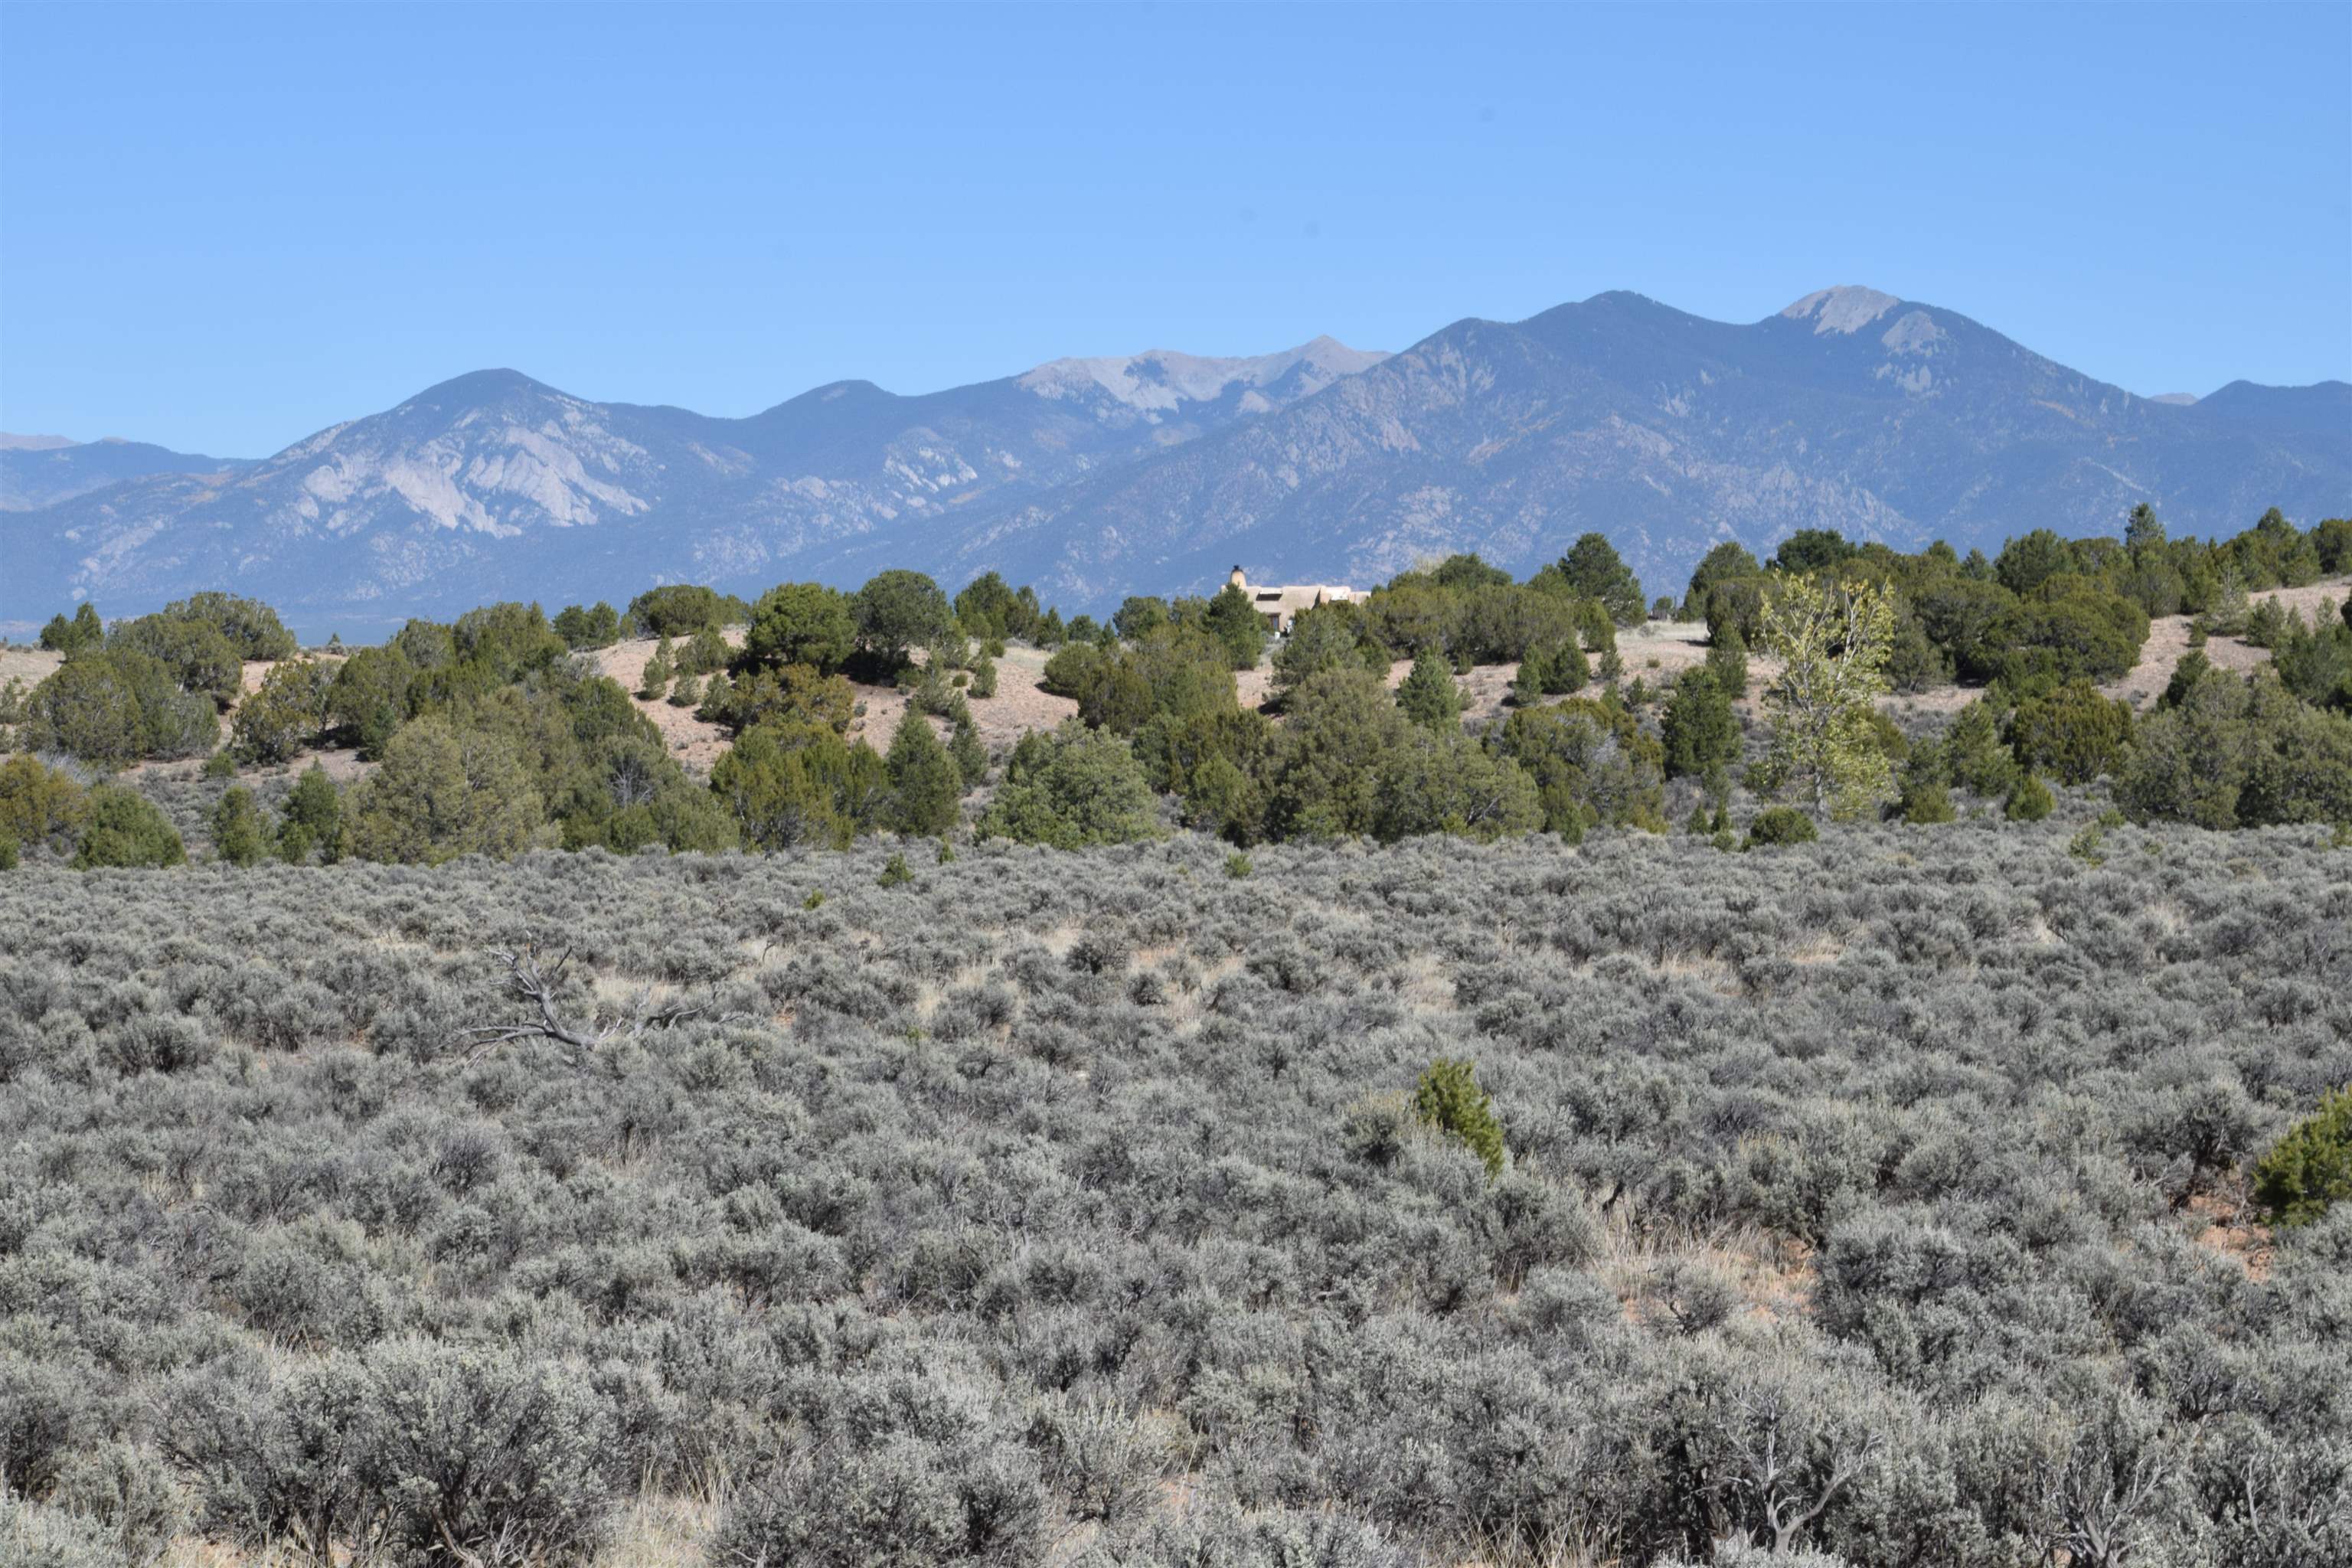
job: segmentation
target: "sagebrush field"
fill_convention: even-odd
[[[2066,816],[1849,829],[1811,845],[1725,856],[1696,836],[1255,849],[1247,864],[1199,837],[1070,854],[997,844],[906,853],[912,881],[882,888],[887,846],[760,858],[535,852],[506,864],[17,872],[0,889],[0,1456],[19,1489],[0,1540],[21,1561],[947,1564],[1628,1564],[1744,1558],[1860,1564],[2315,1564],[2352,1562],[2352,1206],[2273,1234],[2246,1213],[2246,1165],[2352,1072],[2352,856],[2319,828],[2116,830],[2094,847]],[[1469,1061],[1504,1134],[1498,1171],[1416,1113],[1415,1090],[1440,1060]]]

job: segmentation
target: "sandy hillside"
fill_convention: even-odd
[[[1038,685],[1047,655],[1036,649],[1015,647],[996,661],[999,682],[995,697],[970,699],[970,706],[984,743],[993,751],[1010,748],[1029,729],[1052,729],[1076,712],[1076,702],[1042,692]],[[698,773],[708,773],[730,742],[724,729],[695,719],[692,710],[673,707],[665,700],[644,700],[634,695],[656,643],[642,639],[616,644],[597,653],[598,668],[630,691],[637,708],[657,726],[680,763]],[[898,688],[852,683],[859,712],[851,723],[850,739],[866,741],[878,751],[887,751],[908,709],[907,694]],[[741,628],[730,628],[726,634],[731,646],[741,646]],[[946,724],[935,720],[933,727],[945,736]]]
[[[617,681],[629,694],[635,706],[659,731],[667,746],[681,763],[697,773],[707,773],[729,747],[730,740],[722,727],[698,720],[691,708],[672,707],[664,697],[647,700],[636,695],[646,665],[657,646],[656,639],[630,639],[592,652],[598,672]],[[744,630],[732,626],[722,633],[730,647],[740,647]]]
[[[61,655],[37,647],[14,645],[0,648],[0,689],[4,689],[11,679],[21,679],[28,690],[54,671],[62,661]]]
[[[1703,622],[1651,622],[1618,631],[1618,647],[1628,683],[1638,677],[1653,690],[1664,690],[1684,670],[1705,663],[1707,635]],[[1519,669],[1517,661],[1476,668],[1456,679],[1467,691],[1471,700],[1464,717],[1474,731],[1509,713],[1506,699]],[[1272,674],[1270,664],[1263,662],[1254,668],[1237,673],[1238,698],[1244,707],[1261,707],[1271,696]],[[1759,689],[1773,667],[1769,659],[1750,656],[1751,690]],[[1400,686],[1412,667],[1410,659],[1392,662],[1386,679],[1391,690]],[[1597,695],[1597,688],[1589,689],[1585,695]]]
[[[995,660],[998,677],[996,694],[990,698],[971,698],[968,703],[984,744],[993,752],[1011,748],[1029,730],[1051,730],[1077,713],[1076,701],[1044,692],[1039,684],[1048,654],[1027,647],[1010,647],[1004,656]],[[854,685],[863,713],[852,725],[851,737],[865,739],[878,751],[887,751],[908,709],[907,694],[896,688]],[[934,726],[944,736],[947,726],[934,720]]]
[[[2188,651],[2191,616],[2177,616],[2155,619],[2137,664],[2123,679],[2102,689],[2106,696],[2126,700],[2139,708],[2150,707],[2166,688],[2179,658]],[[2339,605],[2352,589],[2352,578],[2340,578],[2296,588],[2283,588],[2250,595],[2252,602],[2274,601],[2311,621],[2323,604]],[[2270,659],[2270,650],[2255,647],[2235,637],[2210,637],[2204,652],[2214,668],[2243,673]]]
[[[1051,730],[1076,713],[1076,703],[1039,689],[1046,652],[1017,646],[998,659],[998,694],[970,702],[983,741],[993,753],[1007,750],[1030,730]],[[643,700],[634,695],[656,643],[635,638],[591,654],[599,672],[616,679],[656,728],[678,762],[698,774],[707,774],[730,743],[726,731],[661,699]],[[1620,631],[1618,646],[1627,676],[1662,693],[1682,671],[1705,662],[1707,644],[1703,622],[1651,622]],[[2122,679],[2101,689],[2145,710],[2160,695],[2189,643],[2190,616],[2156,619],[2137,667]],[[886,751],[907,710],[907,694],[896,688],[853,684],[859,710],[849,734]],[[1471,698],[1465,719],[1475,731],[1507,715],[1507,696],[1518,667],[1514,663],[1478,668],[1460,679]],[[2311,618],[2352,593],[2352,579],[2338,578],[2322,584],[2256,594]],[[35,687],[63,661],[53,652],[19,645],[0,647],[0,688],[15,679]],[[1956,686],[1885,700],[1888,710],[1911,715],[1955,712],[1978,694],[1975,689]],[[2204,651],[2216,668],[2242,673],[2269,659],[2270,653],[2236,638],[2212,637]],[[316,759],[339,779],[352,779],[368,770],[349,750],[303,753],[289,765],[298,771]],[[1244,707],[1262,706],[1271,692],[1272,668],[1265,662],[1236,676],[1238,698]],[[1753,718],[1759,698],[1778,667],[1765,656],[1751,653],[1749,690],[1743,707]],[[248,660],[241,672],[243,692],[257,691],[274,664]],[[1402,682],[1412,664],[1398,660],[1387,675],[1391,689]],[[302,656],[339,663],[344,653],[306,648]],[[742,627],[724,633],[731,647],[741,646]],[[236,712],[223,715],[224,742]]]

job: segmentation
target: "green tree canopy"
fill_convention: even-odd
[[[822,674],[838,671],[856,647],[858,625],[851,597],[821,584],[789,583],[769,589],[753,605],[744,647],[736,665],[739,669],[755,670],[799,664]]]
[[[2127,752],[2133,732],[2129,705],[2103,698],[2086,681],[2077,679],[2023,701],[2010,720],[2010,744],[2021,764],[2072,784],[2084,784],[2118,768]]]
[[[98,648],[105,639],[104,626],[92,603],[86,601],[79,605],[70,620],[61,612],[52,617],[39,634],[39,647],[68,656]]]
[[[639,636],[662,636],[686,638],[703,629],[718,630],[742,613],[740,601],[701,584],[666,584],[648,589],[630,600],[625,618]]]
[[[1354,603],[1338,602],[1309,608],[1297,616],[1289,636],[1276,647],[1271,659],[1273,694],[1278,702],[1307,678],[1329,669],[1355,668],[1385,674],[1390,663],[1387,650],[1371,637],[1364,608]]]
[[[983,639],[993,637],[1028,637],[1034,630],[1037,614],[1036,599],[1033,590],[1013,590],[998,573],[991,569],[974,579],[954,596],[953,608],[957,621],[968,635]]]
[[[293,658],[299,650],[295,640],[272,607],[257,600],[217,591],[199,593],[168,605],[161,614],[164,618],[202,622],[219,633],[241,660],[278,661]]]
[[[1544,824],[1539,793],[1529,775],[1512,759],[1489,751],[1460,731],[1412,725],[1381,759],[1370,833],[1381,842],[1392,843],[1409,837],[1440,833],[1486,841],[1532,831]]]
[[[620,639],[620,616],[608,602],[599,601],[592,606],[568,605],[552,619],[551,627],[564,641],[567,647],[574,651],[592,650],[610,646]]]
[[[592,744],[558,805],[564,847],[576,850],[596,845],[623,855],[657,845],[674,851],[713,852],[736,846],[737,827],[716,795],[690,781],[657,737],[625,732],[604,735]]]
[[[2124,534],[2124,545],[2135,556],[2162,550],[2168,542],[2167,531],[2151,505],[2142,501],[2132,508]]]
[[[1643,619],[1647,605],[1638,579],[1602,533],[1588,532],[1579,537],[1558,565],[1568,585],[1576,595],[1601,600],[1613,620],[1621,625],[1633,625]]]
[[[1722,681],[1708,668],[1685,669],[1678,678],[1662,715],[1661,734],[1665,771],[1668,776],[1701,777],[1738,761],[1743,743],[1739,725]]]
[[[1663,748],[1622,705],[1591,699],[1572,699],[1564,702],[1514,711],[1496,737],[1499,750],[1517,762],[1535,784],[1544,828],[1577,841],[1591,826],[1607,825],[1664,829]]]
[[[850,683],[839,674],[821,674],[815,667],[803,663],[793,663],[744,675],[709,702],[707,717],[738,733],[762,723],[818,723],[845,734],[854,715],[856,697]]]
[[[182,837],[153,804],[127,788],[105,783],[91,788],[72,867],[77,869],[102,868],[163,868],[184,864],[186,858]]]
[[[341,743],[355,747],[364,760],[376,761],[386,740],[410,714],[410,694],[417,671],[399,642],[357,649],[336,670],[326,697],[325,716]]]
[[[1457,553],[1448,557],[1428,572],[1429,580],[1438,587],[1459,591],[1491,586],[1510,586],[1514,581],[1508,572],[1486,563],[1475,553]]]
[[[937,738],[927,717],[911,710],[902,718],[886,756],[892,798],[889,826],[907,836],[931,836],[950,831],[958,822],[964,781],[952,757]]]
[[[2186,821],[2210,828],[2352,821],[2352,717],[2315,709],[2296,700],[2266,668],[2244,679],[2210,670],[2172,706],[2138,724],[2132,751],[2115,785],[2118,805],[2137,821]]]
[[[1737,541],[1725,541],[1712,547],[1701,560],[1689,580],[1681,612],[1685,619],[1705,618],[1710,593],[1717,583],[1731,579],[1758,576],[1763,571],[1751,551]]]
[[[211,815],[209,825],[216,854],[222,860],[243,868],[256,865],[268,855],[272,837],[266,818],[251,789],[242,785],[233,785],[224,793]]]
[[[880,826],[890,790],[886,762],[862,741],[851,746],[828,726],[799,721],[761,723],[746,731],[713,769],[711,789],[749,846],[767,850],[811,846],[845,847],[856,836]]]
[[[109,651],[131,651],[153,659],[168,671],[173,685],[182,691],[204,695],[222,709],[235,701],[241,689],[243,668],[237,650],[214,625],[202,620],[158,614],[121,623],[110,632],[107,645]]]
[[[2275,1225],[2291,1227],[2312,1224],[2336,1205],[2352,1200],[2352,1088],[2341,1088],[2324,1097],[2315,1113],[2299,1123],[2259,1159],[2254,1171],[2253,1195]]]
[[[306,864],[314,852],[330,864],[341,858],[342,847],[342,798],[341,789],[320,763],[314,762],[297,780],[282,809],[277,848],[280,858],[291,864]]]
[[[1125,599],[1112,617],[1112,630],[1123,640],[1132,641],[1139,639],[1171,621],[1171,611],[1166,599],[1149,595],[1131,595]]]
[[[316,659],[285,661],[273,667],[258,689],[238,707],[232,728],[231,747],[238,761],[250,764],[274,765],[291,760],[327,726],[330,698],[338,672]]]
[[[47,766],[31,755],[20,752],[0,761],[0,835],[23,847],[47,846],[62,850],[78,830],[87,812],[87,796],[81,785],[67,773]]]
[[[1769,564],[1770,571],[1788,575],[1806,576],[1832,571],[1854,556],[1858,550],[1835,530],[1800,528],[1780,542]]]
[[[394,863],[436,864],[469,854],[505,858],[527,847],[542,822],[544,806],[515,744],[504,735],[432,714],[406,723],[386,742],[383,761],[354,792],[348,827],[349,851],[359,858]]]
[[[36,686],[26,701],[26,742],[29,750],[59,752],[101,767],[121,768],[137,761],[146,751],[147,742],[137,688],[121,658],[87,657],[71,658]]]
[[[1224,652],[1231,668],[1239,670],[1255,667],[1263,652],[1269,634],[1265,618],[1258,612],[1249,595],[1229,583],[1209,601],[1200,624]]]
[[[1484,1163],[1490,1179],[1501,1176],[1506,1160],[1505,1131],[1493,1111],[1491,1098],[1477,1083],[1471,1060],[1439,1058],[1424,1070],[1415,1089],[1414,1109],[1417,1120],[1464,1144]]]
[[[1128,742],[1106,731],[1066,723],[1049,738],[1029,736],[1006,768],[1005,777],[976,826],[979,835],[1070,849],[1143,839],[1158,832],[1157,803],[1150,786]]]
[[[1454,678],[1451,665],[1435,652],[1425,652],[1418,658],[1396,692],[1398,708],[1411,722],[1431,729],[1457,728],[1468,700]]]
[[[1381,679],[1360,668],[1339,668],[1311,676],[1293,691],[1270,764],[1269,826],[1274,836],[1326,838],[1370,834],[1379,819],[1379,782],[1385,757],[1402,742],[1410,727]]]
[[[906,663],[910,649],[929,647],[945,639],[953,628],[954,616],[947,596],[929,575],[908,569],[890,569],[876,575],[858,590],[853,605],[859,643],[874,658],[893,667]]]

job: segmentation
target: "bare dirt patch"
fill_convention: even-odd
[[[2180,658],[2189,650],[2192,616],[2178,616],[2155,619],[2137,666],[2120,680],[2101,689],[2108,698],[2126,700],[2137,708],[2150,707],[2166,688]],[[2325,604],[2337,605],[2352,591],[2352,578],[2340,578],[2300,587],[2277,589],[2249,595],[2252,603],[2273,602],[2310,621]],[[2270,660],[2270,652],[2234,637],[2210,637],[2203,652],[2215,668],[2243,674]]]
[[[2187,1206],[2196,1242],[2224,1256],[2239,1266],[2250,1279],[2259,1282],[2269,1276],[2273,1250],[2268,1232],[2251,1217],[2242,1194],[2201,1194],[2190,1198]]]
[[[995,661],[999,679],[995,696],[968,700],[982,742],[993,751],[1010,748],[1029,730],[1051,730],[1076,713],[1076,702],[1042,691],[1040,685],[1047,654],[1034,647],[1013,647]],[[688,770],[706,775],[730,747],[730,737],[722,727],[696,719],[692,709],[674,707],[665,699],[644,700],[635,695],[656,643],[651,639],[634,639],[598,650],[594,656],[599,672],[621,683],[640,712],[656,726],[673,754]],[[852,741],[864,740],[878,751],[887,750],[908,710],[908,692],[896,687],[852,682],[856,711],[847,734]],[[724,632],[730,647],[741,646],[743,630],[736,626]],[[946,725],[934,720],[934,729],[945,738]]]
[[[38,684],[62,663],[62,655],[37,647],[12,645],[0,647],[0,688],[5,688],[10,679],[21,679],[27,689]]]
[[[1706,626],[1701,622],[1651,622],[1619,630],[1618,647],[1627,683],[1639,677],[1653,690],[1669,686],[1682,671],[1705,663],[1707,649]],[[1471,699],[1464,719],[1474,730],[1501,719],[1508,710],[1507,697],[1520,668],[1516,661],[1476,667],[1456,679]],[[1236,675],[1237,695],[1243,708],[1260,708],[1271,697],[1272,671],[1267,662]],[[1385,681],[1391,689],[1398,689],[1412,668],[1412,660],[1397,660],[1391,664]],[[1769,660],[1751,659],[1751,684],[1761,683],[1775,668]]]
[[[1041,687],[1044,667],[1050,656],[1035,647],[1015,647],[995,660],[998,685],[992,698],[969,698],[969,706],[982,742],[992,752],[1010,748],[1030,731],[1052,731],[1078,712],[1076,701],[1045,692]],[[863,712],[852,724],[851,738],[866,740],[877,751],[887,751],[908,710],[908,694],[900,689],[859,684],[854,687]]]
[[[660,732],[664,743],[679,763],[691,771],[707,774],[730,744],[724,728],[696,719],[693,709],[672,706],[666,698],[644,699],[637,696],[645,669],[657,646],[656,639],[631,639],[596,650],[593,656],[598,672],[615,680],[627,692],[635,707]],[[723,634],[730,647],[740,647],[744,637],[741,627],[730,627]]]

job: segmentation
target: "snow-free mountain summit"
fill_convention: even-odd
[[[657,581],[698,581],[748,592],[794,576],[854,583],[886,566],[915,566],[953,586],[992,567],[1073,609],[1106,607],[1129,592],[1204,592],[1238,558],[1272,578],[1370,582],[1429,556],[1466,549],[1525,574],[1590,529],[1606,532],[1655,589],[1671,589],[1712,542],[1735,537],[1762,551],[1798,527],[1829,527],[1913,549],[1940,536],[1963,549],[2042,526],[2072,534],[2115,531],[2134,502],[2151,501],[2177,531],[2235,531],[2273,504],[2302,521],[2352,511],[2352,386],[2230,387],[2188,404],[2142,397],[2059,364],[1956,312],[1862,288],[1832,288],[1745,326],[1706,321],[1632,293],[1607,293],[1514,323],[1462,320],[1390,356],[1320,339],[1279,354],[1221,360],[1174,353],[1059,360],[1004,379],[915,397],[836,382],[743,419],[576,398],[509,370],[463,375],[250,464],[142,474],[0,515],[0,619],[36,620],[82,595],[120,615],[215,585],[260,595],[314,626],[344,618],[352,629],[506,597],[617,600]],[[0,451],[14,496],[22,467],[54,453]]]

